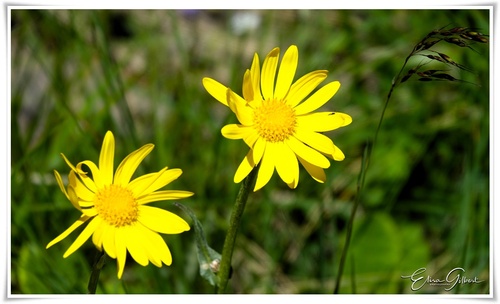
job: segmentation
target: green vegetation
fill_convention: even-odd
[[[339,266],[366,145],[372,142],[391,84],[415,46],[431,31],[442,28],[466,27],[488,35],[489,10],[456,10],[166,11],[12,10],[11,78],[11,290],[13,294],[85,294],[96,251],[90,240],[65,260],[61,257],[81,229],[46,251],[45,246],[78,218],[79,213],[60,191],[52,171],[70,172],[59,153],[63,153],[74,163],[87,159],[97,161],[105,131],[112,130],[116,139],[116,160],[147,143],[155,143],[155,148],[140,166],[136,174],[150,173],[166,166],[183,169],[184,174],[166,189],[191,190],[196,195],[180,202],[190,208],[202,225],[209,246],[221,253],[232,207],[240,185],[232,183],[234,172],[248,150],[242,141],[227,140],[219,133],[222,126],[235,119],[233,114],[205,91],[200,80],[205,76],[219,80],[240,94],[244,71],[249,68],[255,51],[262,59],[276,45],[284,50],[292,43],[299,48],[298,76],[317,69],[329,69],[327,81],[340,80],[341,89],[323,109],[347,113],[354,118],[350,126],[327,133],[346,155],[345,161],[335,162],[326,170],[327,182],[319,185],[303,169],[298,187],[292,191],[275,175],[263,189],[249,196],[233,253],[232,274],[227,291],[233,293],[332,293],[339,274]],[[339,293],[446,293],[479,294],[490,293],[490,186],[489,44],[474,43],[471,49],[442,41],[432,47],[471,71],[431,61],[425,69],[442,69],[463,82],[440,79],[419,82],[415,76],[397,86],[391,96],[372,155],[359,201]],[[214,287],[200,275],[192,218],[170,201],[154,203],[185,218],[193,227],[188,233],[164,236],[174,258],[171,267],[140,266],[129,257],[122,280],[116,279],[116,262],[109,258],[100,275],[97,293],[161,294],[166,293],[214,293]],[[425,275],[442,280],[452,268],[463,267],[467,278],[478,277],[481,283],[461,284],[450,290],[428,284],[418,291],[411,291],[411,280],[401,278],[423,267],[427,268]],[[260,21],[256,28],[235,28],[231,20],[244,24],[244,11]],[[408,69],[430,60],[416,55],[408,61]]]

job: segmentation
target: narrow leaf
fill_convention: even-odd
[[[218,278],[217,273],[221,258],[221,254],[211,248],[207,243],[204,233],[202,225],[196,217],[192,210],[188,207],[176,202],[174,205],[178,207],[188,214],[191,218],[193,222],[194,230],[197,249],[197,255],[199,263],[200,271],[200,275],[208,281],[209,281],[211,285],[216,286],[218,285]]]

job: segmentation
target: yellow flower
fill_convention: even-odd
[[[345,158],[343,152],[326,136],[321,133],[351,124],[352,119],[349,115],[338,112],[323,112],[311,113],[325,104],[338,90],[341,84],[337,81],[330,82],[305,99],[327,76],[327,71],[319,70],[308,73],[292,84],[298,64],[298,48],[292,44],[284,54],[279,70],[276,76],[280,49],[275,47],[266,57],[261,70],[258,55],[254,55],[251,67],[243,76],[243,98],[212,78],[203,78],[203,84],[208,93],[235,113],[240,124],[228,124],[221,129],[223,136],[229,139],[243,139],[250,148],[250,150],[239,166],[234,177],[234,182],[239,183],[260,163],[254,192],[265,186],[272,176],[275,168],[282,180],[291,188],[296,188],[299,180],[299,161],[315,181],[323,183],[326,179],[324,169],[330,166],[329,158],[339,161]]]
[[[49,243],[48,248],[65,238],[73,231],[84,223],[88,223],[81,233],[63,255],[64,259],[74,252],[86,241],[92,236],[92,241],[100,251],[104,250],[112,258],[117,259],[118,271],[118,278],[122,277],[128,251],[134,260],[142,266],[146,266],[150,261],[158,267],[171,264],[172,256],[165,242],[159,233],[170,234],[178,234],[190,229],[189,225],[180,217],[168,211],[147,205],[151,202],[184,198],[192,196],[192,192],[187,191],[169,190],[156,191],[179,177],[182,173],[182,169],[170,169],[166,167],[158,172],[144,175],[131,181],[132,176],[140,163],[154,148],[154,144],[147,144],[127,156],[120,164],[113,175],[115,142],[113,135],[109,130],[105,136],[99,158],[99,168],[90,160],[82,161],[75,166],[70,163],[65,156],[61,154],[71,170],[68,177],[69,185],[65,188],[60,174],[54,170],[56,179],[62,191],[71,202],[82,214],[80,218],[64,232]],[[91,178],[82,169],[83,164],[92,172]]]

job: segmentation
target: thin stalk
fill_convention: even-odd
[[[231,261],[235,242],[242,215],[250,192],[251,192],[254,186],[257,174],[258,167],[255,167],[249,174],[242,183],[231,213],[230,224],[228,229],[223,247],[219,272],[218,276],[219,280],[218,289],[218,293],[220,294],[224,293],[229,279],[231,265]]]
[[[95,294],[96,292],[98,282],[99,278],[100,272],[105,263],[106,257],[104,250],[102,251],[97,250],[97,252],[94,261],[91,274],[88,285],[88,293],[91,294]]]
[[[355,199],[354,204],[347,227],[346,238],[340,261],[339,265],[338,276],[333,293],[338,295],[339,291],[340,285],[348,250],[350,243],[354,221],[355,216],[357,208],[358,208],[363,185],[366,173],[367,158],[370,148],[365,146],[362,162],[360,174],[358,177],[357,190],[357,194]]]
[[[334,291],[334,293],[338,293],[346,256],[350,242],[352,227],[356,211],[358,207],[364,184],[366,173],[368,169],[373,149],[377,141],[378,136],[386,110],[393,92],[396,87],[417,72],[418,69],[426,63],[417,65],[417,67],[411,70],[401,79],[401,75],[411,57],[418,54],[422,51],[429,51],[439,54],[439,56],[425,56],[430,59],[446,64],[454,66],[462,70],[470,71],[470,70],[458,64],[449,58],[449,56],[431,50],[430,47],[443,40],[449,43],[455,44],[461,47],[471,47],[463,40],[464,36],[468,39],[476,42],[485,43],[489,42],[485,35],[472,31],[464,27],[458,27],[448,30],[443,29],[434,30],[428,34],[415,46],[410,54],[406,58],[399,72],[392,82],[389,92],[382,111],[378,125],[375,132],[373,141],[367,145],[364,152],[361,171],[359,176],[356,196],[354,204],[348,224],[346,238],[339,267],[338,277]],[[456,79],[447,74],[441,75],[446,77],[440,77],[436,74],[434,78],[424,75],[422,80],[445,79],[453,81]],[[455,37],[454,40],[450,40],[453,35],[460,35],[460,37]],[[434,72],[428,75],[434,75]]]
[[[392,83],[382,110],[381,114],[374,136],[372,143],[368,143],[364,150],[360,174],[358,177],[357,187],[357,191],[353,207],[351,213],[349,221],[347,225],[346,238],[339,265],[338,276],[333,293],[338,294],[340,286],[346,258],[349,247],[352,234],[352,230],[357,209],[360,203],[360,199],[364,186],[366,174],[368,169],[372,152],[375,144],[378,138],[378,136],[386,110],[395,87],[400,83],[400,77],[409,59],[414,53],[413,51],[405,60],[403,65],[398,74]]]

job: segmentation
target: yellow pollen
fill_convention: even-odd
[[[116,227],[120,227],[132,224],[138,219],[138,205],[131,191],[118,185],[108,185],[98,191],[94,199],[95,207],[100,217],[106,221],[109,224]]]
[[[254,125],[260,136],[270,142],[279,142],[285,140],[294,133],[296,124],[296,118],[294,109],[281,100],[272,99],[270,100],[263,101],[262,105],[254,111],[254,115],[253,119]]]

